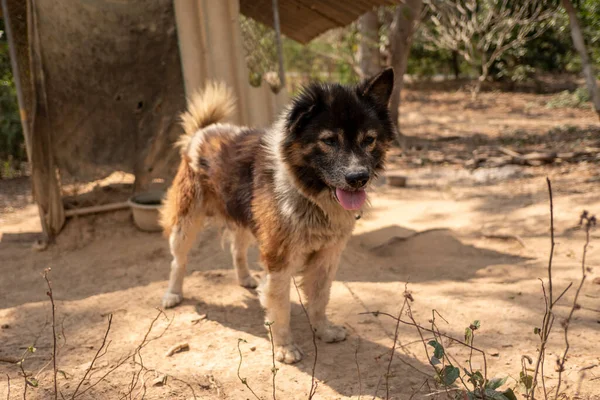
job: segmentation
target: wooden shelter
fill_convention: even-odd
[[[143,190],[154,177],[169,177],[177,155],[171,146],[180,132],[177,117],[185,106],[185,96],[202,87],[208,79],[222,80],[234,89],[238,103],[238,112],[231,122],[257,126],[268,126],[288,99],[285,89],[274,95],[265,83],[259,89],[249,85],[239,22],[240,13],[272,27],[274,18],[273,5],[278,3],[281,33],[304,44],[329,29],[346,25],[374,6],[394,4],[393,0],[197,0],[130,0],[123,2],[104,0],[1,0],[31,171],[32,188],[46,239],[51,240],[62,228],[68,215],[64,208],[61,187],[61,175],[90,181],[115,170],[133,173],[135,177],[134,191]]]

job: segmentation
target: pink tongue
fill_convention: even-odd
[[[340,203],[344,209],[349,210],[357,210],[361,208],[364,203],[366,199],[366,193],[364,190],[352,191],[347,191],[336,187],[336,195]]]

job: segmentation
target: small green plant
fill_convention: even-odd
[[[558,108],[588,108],[590,99],[589,93],[585,87],[581,87],[572,92],[566,90],[561,92],[552,97],[546,104],[546,107],[551,109]]]
[[[431,321],[432,327],[431,331],[435,338],[427,343],[433,350],[433,354],[430,358],[430,363],[436,371],[435,381],[448,393],[455,392],[454,399],[472,399],[517,400],[514,391],[510,388],[500,391],[500,388],[506,384],[508,377],[487,379],[487,364],[484,357],[484,370],[473,369],[473,351],[481,351],[474,347],[475,332],[480,328],[480,321],[476,320],[465,329],[464,342],[458,342],[470,349],[469,358],[465,361],[468,367],[460,366],[456,359],[452,359],[446,352],[442,343],[442,338],[446,335],[442,335],[437,327],[435,320],[435,310]]]

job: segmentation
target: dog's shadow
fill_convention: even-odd
[[[348,333],[346,340],[338,343],[325,343],[316,338],[317,352],[317,362],[314,370],[316,380],[328,386],[343,396],[355,396],[360,394],[371,396],[377,391],[381,394],[385,391],[385,380],[391,349],[378,343],[372,341],[357,333],[360,327],[344,323]],[[248,290],[248,294],[243,301],[243,305],[215,304],[186,298],[182,304],[195,307],[197,313],[206,315],[206,319],[220,324],[225,327],[251,335],[269,342],[268,328],[264,324],[264,311],[260,304],[255,290]],[[291,368],[296,368],[308,375],[309,389],[315,355],[313,337],[308,319],[302,306],[292,302],[291,317],[291,327],[296,342],[304,353],[304,357],[300,362],[292,364]],[[409,395],[418,389],[425,377],[415,372],[415,369],[426,370],[426,366],[417,360],[396,351],[392,368],[393,375],[401,378],[402,384],[394,384],[394,378],[390,379],[390,393]],[[373,316],[364,316],[364,322],[357,322],[366,326],[376,323]],[[270,354],[265,360],[263,371],[270,371],[272,366]],[[294,294],[292,289],[292,299]]]

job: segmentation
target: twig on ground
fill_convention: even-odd
[[[361,398],[362,392],[362,382],[359,363],[358,360],[358,355],[360,344],[360,336],[357,336],[357,344],[355,350],[355,357],[354,357],[357,370],[357,375],[359,386],[358,400],[362,399]]]
[[[186,342],[182,342],[174,345],[169,348],[165,354],[165,357],[170,357],[177,353],[187,350],[189,350],[189,344]]]
[[[127,394],[132,400],[132,394],[136,387],[139,381],[141,373],[145,370],[141,353],[142,348],[143,348],[149,343],[163,336],[166,331],[172,322],[172,319],[168,324],[166,329],[159,335],[151,339],[147,339],[150,333],[154,324],[162,314],[168,319],[162,310],[158,309],[159,312],[152,322],[150,326],[143,339],[142,344],[140,344],[132,354],[132,362],[135,367],[136,363],[136,354],[139,359],[139,363],[138,363],[141,367],[138,371],[133,374],[130,390]]]
[[[142,368],[141,369],[145,371],[145,373],[152,372],[156,374],[164,376],[165,381],[168,378],[182,383],[188,387],[192,393],[194,399],[197,399],[197,397],[194,390],[192,385],[188,382],[186,381],[171,375],[166,374],[158,370],[148,368],[136,361],[134,361],[134,365],[138,365]],[[211,381],[211,383],[216,385],[215,381]],[[218,391],[218,386],[217,389]]]
[[[237,374],[238,378],[241,382],[243,384],[246,386],[257,400],[260,400],[260,398],[249,385],[246,378],[242,378],[240,374],[241,367],[242,365],[243,357],[240,345],[241,342],[247,343],[247,341],[239,337],[238,342],[238,349],[240,357],[239,366],[238,364]]]
[[[56,337],[55,314],[55,305],[54,301],[52,288],[51,283],[48,278],[48,274],[51,270],[51,268],[46,268],[44,271],[43,276],[47,284],[48,290],[46,294],[50,299],[52,310],[52,325],[53,347],[52,361],[53,363],[53,371],[54,393],[54,399],[57,400],[58,396],[57,379],[57,363],[56,359],[57,353],[57,341]]]
[[[112,319],[113,315],[109,313],[108,320],[108,325],[103,338],[101,345],[94,356],[90,364],[83,377],[79,382],[71,398],[71,399],[75,399],[81,386],[86,379],[92,369],[95,362],[101,357],[100,354],[106,345],[108,335],[110,331],[112,323]]]
[[[164,314],[162,310],[158,310],[158,314],[152,321],[143,338],[143,339],[133,352],[129,354],[122,358],[101,377],[97,381],[90,385],[83,391],[79,393],[79,397],[93,388],[106,379],[110,374],[123,365],[130,359],[133,359],[134,364],[136,364],[134,355],[138,354],[139,356],[139,352],[150,343],[162,337],[166,332],[169,328],[174,319],[171,319],[165,328],[161,333],[154,337],[148,340],[148,337],[152,330],[156,322],[160,316]],[[141,371],[141,369],[138,373],[138,378]],[[137,380],[133,381],[137,383]]]
[[[268,321],[264,323],[268,327],[271,345],[272,355],[272,392],[273,400],[276,400],[276,378],[277,370],[275,362],[275,352],[273,336],[272,330],[271,325],[272,327],[273,322]]]
[[[11,387],[10,382],[10,377],[7,373],[6,375],[7,379],[7,400],[10,400],[10,391]]]
[[[373,396],[372,400],[375,400],[379,391],[380,385],[383,378],[383,376],[380,376],[378,382],[376,386],[375,392]]]
[[[428,379],[426,379],[417,390],[413,391],[413,392],[408,400],[412,400],[416,394],[418,394],[428,381]]]
[[[312,399],[316,393],[317,388],[317,384],[315,380],[315,373],[318,356],[318,349],[316,337],[316,332],[314,328],[310,319],[309,314],[303,302],[298,286],[294,277],[291,278],[293,282],[297,293],[300,304],[306,317],[310,327],[312,335],[312,340],[315,353],[311,374],[311,388],[309,393],[308,400]]]
[[[562,358],[557,360],[558,374],[558,380],[555,397],[558,398],[562,381],[562,374],[564,370],[564,366],[570,348],[570,344],[568,338],[568,331],[573,316],[576,310],[580,308],[577,302],[582,288],[586,279],[586,272],[585,265],[587,250],[590,240],[590,231],[592,227],[596,225],[596,216],[590,216],[587,211],[584,211],[580,218],[580,225],[583,224],[586,232],[586,240],[584,245],[581,266],[581,272],[582,274],[580,282],[575,294],[570,312],[566,320],[562,324],[564,331],[565,349]]]

